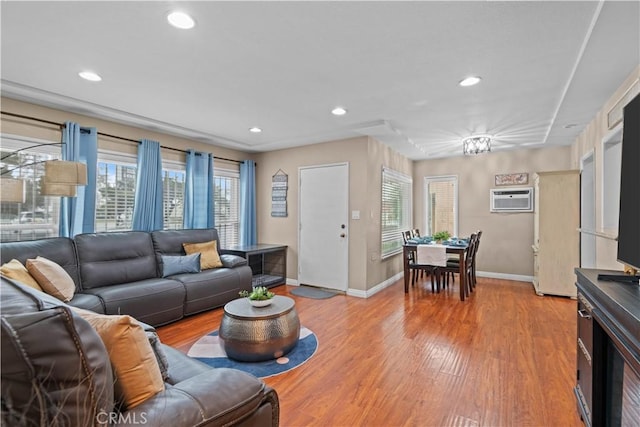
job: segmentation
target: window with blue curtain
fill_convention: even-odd
[[[185,229],[211,228],[215,227],[214,210],[214,168],[213,155],[210,153],[198,153],[193,150],[188,150],[186,157],[185,191],[184,198],[184,216],[183,223]]]
[[[257,243],[256,205],[255,182],[255,162],[251,160],[245,160],[240,166],[240,224],[239,243],[242,245],[253,245]]]
[[[62,160],[75,161],[87,164],[87,186],[77,186],[77,197],[61,197],[60,212],[59,235],[63,237],[72,237],[77,234],[94,232],[95,228],[96,188],[97,156],[97,132],[95,128],[82,128],[76,123],[66,121],[62,136]]]
[[[136,186],[134,207],[133,212],[133,229],[140,231],[151,231],[163,229],[164,214],[163,197],[162,164],[159,142],[143,139],[138,149],[138,156]]]

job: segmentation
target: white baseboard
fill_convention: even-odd
[[[533,276],[519,275],[503,273],[477,271],[476,274],[479,277],[483,277],[501,279],[528,282],[533,283]]]
[[[351,289],[352,288],[347,289],[346,295],[361,298],[368,298],[372,296],[395,283],[404,277],[404,272],[400,272],[388,279],[367,290]],[[477,271],[476,273],[478,277],[493,278],[533,283],[533,276],[519,275],[503,273]],[[293,279],[287,278],[285,283],[288,285],[295,286],[299,286],[299,282]]]
[[[372,288],[365,291],[354,289],[347,289],[347,295],[357,297],[364,298],[368,298],[397,282],[399,280],[403,278],[404,274],[403,272],[400,272],[388,279],[380,283]]]

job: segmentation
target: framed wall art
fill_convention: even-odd
[[[528,173],[511,173],[507,174],[495,174],[495,186],[518,185],[523,185],[528,184]]]

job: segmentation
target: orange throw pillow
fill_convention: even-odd
[[[200,263],[201,261],[201,270],[223,267],[220,257],[217,251],[217,240],[211,240],[213,241],[198,243],[183,243],[183,247],[187,255],[190,255],[196,253],[201,253]]]
[[[80,309],[74,308],[72,309],[89,323],[96,331],[101,338],[109,354],[110,361],[116,377],[114,388],[116,401],[124,403],[127,409],[137,406],[156,394],[164,390],[164,384],[158,362],[145,332],[140,324],[133,318],[127,315],[103,315]]]
[[[35,289],[43,293],[43,290],[36,280],[31,275],[27,269],[18,259],[13,259],[9,262],[4,264],[0,268],[0,273],[4,276],[11,279],[15,280],[19,282]]]
[[[28,259],[26,263],[26,267],[28,271],[38,283],[45,292],[65,302],[69,301],[73,298],[76,288],[72,278],[69,275],[60,265],[46,258],[38,256],[36,259]]]

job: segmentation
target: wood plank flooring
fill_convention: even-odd
[[[319,350],[307,363],[292,371],[264,380],[279,393],[281,408],[281,427],[320,426],[581,426],[572,389],[575,384],[576,360],[576,301],[566,298],[535,295],[530,283],[480,278],[476,290],[466,302],[459,301],[458,283],[436,295],[431,292],[428,278],[404,294],[402,280],[367,299],[339,295],[325,300],[302,298],[289,294],[290,286],[280,286],[273,289],[277,294],[290,296],[295,300],[301,323],[318,335]],[[219,327],[222,310],[216,309],[158,329],[162,341],[186,352],[194,341]]]

